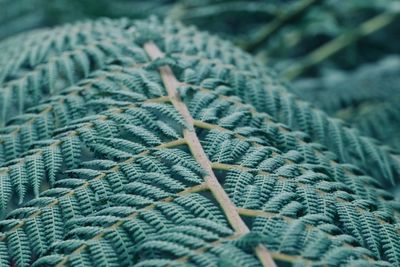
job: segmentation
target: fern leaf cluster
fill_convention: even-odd
[[[4,217],[0,222],[0,261],[3,265],[26,266],[229,266],[393,266],[400,265],[399,204],[379,185],[382,179],[394,179],[399,173],[398,157],[371,139],[362,136],[292,95],[276,77],[246,54],[225,41],[169,21],[161,22],[154,19],[139,21],[105,19],[92,22],[84,22],[36,32],[6,40],[0,46],[2,62],[1,74],[2,124],[0,139],[0,160],[1,206]],[[11,202],[19,202],[12,211],[6,211]]]
[[[381,140],[391,146],[398,151],[400,151],[400,141],[398,137],[398,133],[400,129],[400,116],[397,109],[398,105],[398,97],[394,96],[393,98],[380,104],[365,104],[356,110],[354,118],[349,118],[347,114],[347,110],[343,111],[342,116],[363,133],[365,133],[379,140]]]
[[[201,70],[197,71],[189,68],[182,73],[182,78],[185,82],[192,83],[205,88],[225,84],[227,79],[232,87],[226,90],[225,94],[238,96],[246,103],[253,105],[256,110],[266,112],[275,120],[287,125],[292,129],[306,133],[311,140],[322,144],[335,153],[340,161],[353,163],[374,176],[381,177],[393,183],[398,173],[398,167],[399,155],[391,155],[390,148],[377,144],[370,138],[362,136],[355,130],[346,126],[342,121],[330,118],[307,102],[302,101],[287,91],[282,83],[271,77],[276,77],[271,73],[267,75],[268,71],[252,61],[245,55],[241,55],[242,59],[237,62],[219,63],[212,60],[213,51],[209,51],[208,60],[197,56],[191,56],[176,54],[172,51],[172,58],[192,67],[194,65]],[[193,37],[189,36],[182,45],[184,49],[197,49],[195,39],[211,38],[206,34],[199,34]],[[231,61],[235,57],[239,57],[238,51],[232,51]],[[209,64],[215,65],[215,72],[209,70]],[[224,50],[231,51],[228,47],[224,46]],[[207,78],[207,83],[201,80]],[[250,90],[244,90],[247,86]],[[364,155],[370,155],[366,159]]]
[[[343,119],[353,126],[359,129],[362,133],[373,137],[399,150],[398,133],[400,125],[400,120],[397,108],[400,95],[399,81],[400,67],[400,60],[398,56],[393,55],[382,60],[376,64],[363,66],[358,70],[350,74],[340,73],[331,73],[320,79],[305,79],[296,83],[293,93],[297,94],[304,99],[313,103],[330,114]]]
[[[297,82],[295,87],[292,91],[307,100],[313,103],[330,114],[334,114],[343,109],[353,106],[357,107],[368,102],[379,101],[385,101],[392,97],[400,94],[400,89],[398,88],[400,69],[400,57],[393,55],[383,59],[376,64],[372,64],[361,66],[358,70],[348,74],[338,71],[329,73],[321,79],[304,79]],[[354,90],[354,88],[362,88],[362,90]]]

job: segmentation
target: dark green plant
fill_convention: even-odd
[[[10,36],[23,31],[39,27],[43,27],[45,22],[46,11],[42,8],[37,8],[42,4],[42,0],[22,0],[14,1],[4,0],[0,0],[0,39]]]
[[[325,79],[332,72],[347,72],[372,62],[376,64],[380,60],[388,55],[400,53],[395,37],[399,35],[400,6],[397,0],[354,0],[350,1],[332,0],[266,1],[260,0],[243,1],[239,0],[142,0],[138,1],[120,0],[109,1],[101,0],[0,0],[0,38],[33,28],[56,25],[86,18],[126,16],[130,18],[144,18],[150,14],[182,21],[188,25],[194,25],[219,35],[232,41],[253,54],[265,64],[273,67],[289,79],[310,77],[323,79],[324,86],[334,87],[336,83],[334,79]],[[376,112],[370,107],[347,106],[345,112],[339,112],[338,117],[354,124],[362,133],[378,139],[386,145],[396,148],[398,141],[396,112],[391,111],[396,108],[396,101],[392,104],[378,102],[376,98],[372,107],[378,106]],[[338,91],[332,90],[319,90],[317,104],[330,114],[330,109],[323,108],[343,101],[352,103],[353,95],[359,96],[369,94],[368,89],[360,84],[349,82],[355,86],[346,94],[337,86]],[[372,83],[381,92],[388,91],[385,84],[379,84],[383,79],[375,79]],[[377,127],[376,117],[385,119],[385,127]],[[293,89],[295,94],[302,96],[302,90],[295,85]],[[383,156],[374,155],[377,160]],[[307,101],[316,97],[306,97]],[[386,172],[385,177],[390,176],[390,172]],[[353,145],[354,149],[358,150],[357,145]],[[337,149],[329,147],[340,153]],[[324,85],[328,82],[333,84]]]
[[[357,71],[350,73],[340,72],[336,71],[327,73],[324,77],[317,79],[304,79],[297,82],[292,87],[292,91],[303,99],[312,103],[325,111],[331,115],[343,119],[353,126],[359,129],[362,133],[375,138],[397,150],[400,151],[400,140],[399,136],[400,126],[400,114],[398,111],[398,104],[400,100],[400,58],[397,56],[390,56],[375,64],[371,64],[360,67]]]
[[[343,111],[340,116],[347,120],[355,127],[359,128],[361,132],[380,140],[397,151],[400,151],[400,140],[399,136],[400,130],[400,115],[398,111],[400,98],[400,95],[381,103],[369,103],[353,110],[352,109]],[[352,115],[348,114],[352,112]]]
[[[276,77],[252,58],[230,44],[208,34],[167,21],[162,23],[154,19],[139,21],[105,19],[37,31],[9,39],[0,44],[1,76],[0,102],[2,108],[0,189],[1,205],[4,212],[10,200],[19,202],[0,222],[0,263],[6,266],[224,266],[388,266],[400,265],[399,204],[379,185],[383,178],[399,177],[398,156],[358,133],[294,97]],[[26,201],[33,192],[34,199]]]
[[[328,69],[353,69],[364,63],[376,61],[386,55],[400,52],[393,36],[399,35],[399,5],[397,0],[354,0],[350,1],[332,0],[301,0],[297,1],[231,0],[116,0],[112,1],[98,0],[1,0],[0,5],[0,38],[40,26],[53,26],[86,18],[126,16],[132,18],[140,18],[155,15],[181,21],[188,25],[196,25],[201,29],[216,33],[235,42],[267,63],[281,70],[289,69],[290,75],[298,75],[299,70],[304,76],[318,76]],[[322,62],[316,62],[312,52],[335,40],[333,49],[327,49],[324,54],[340,49],[340,53],[333,54]],[[361,26],[374,18],[380,18],[367,25]]]

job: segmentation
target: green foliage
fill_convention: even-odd
[[[49,30],[41,30],[9,39],[0,44],[0,57],[8,68],[1,68],[1,81],[2,117],[0,157],[1,208],[5,217],[0,222],[0,262],[5,265],[24,266],[216,266],[262,266],[255,247],[266,246],[276,263],[297,266],[400,266],[399,204],[379,185],[382,180],[399,176],[398,156],[375,142],[295,97],[275,76],[249,56],[230,44],[208,34],[167,21],[162,23],[154,19],[139,21],[105,19],[68,25]],[[210,182],[196,151],[191,151],[191,141],[187,133],[195,134],[209,161],[208,165],[217,179],[217,185]],[[250,230],[244,235],[235,228],[219,195],[215,195],[213,190],[228,196],[238,217]],[[143,48],[151,42],[166,54],[165,60],[152,60],[149,50]],[[167,89],[174,75],[179,81],[177,88],[179,95],[170,95]],[[176,97],[180,98],[194,120],[188,120],[176,104]],[[15,199],[20,203],[9,212],[5,211]],[[167,64],[173,71],[165,75]],[[358,149],[355,156],[352,145]]]
[[[359,129],[362,133],[373,137],[390,146],[395,149],[400,150],[400,145],[398,135],[400,128],[400,119],[398,109],[398,104],[400,97],[399,77],[400,73],[400,58],[397,56],[390,56],[373,65],[367,65],[363,66],[358,70],[352,73],[337,72],[331,72],[318,79],[304,79],[297,82],[293,87],[292,91],[300,97],[308,101],[313,103],[330,114],[343,119],[353,126]]]
[[[298,75],[317,79],[293,86],[293,92],[306,100],[314,103],[330,114],[345,120],[360,130],[362,134],[374,137],[390,147],[399,148],[398,130],[399,126],[396,109],[397,93],[394,101],[387,103],[377,103],[382,99],[382,95],[364,105],[360,106],[363,96],[371,100],[370,88],[375,87],[373,91],[393,97],[391,88],[397,84],[388,85],[385,77],[378,77],[391,66],[382,67],[380,63],[376,71],[367,71],[370,76],[367,82],[360,81],[364,69],[372,69],[368,65],[391,55],[400,53],[395,36],[399,36],[400,6],[397,0],[354,0],[350,1],[330,0],[271,1],[253,0],[249,1],[233,0],[166,0],[136,1],[116,0],[112,1],[96,0],[51,0],[21,0],[17,1],[1,0],[0,7],[3,13],[0,19],[0,38],[29,29],[76,21],[84,18],[107,17],[116,17],[143,18],[149,15],[155,15],[181,21],[188,25],[195,25],[201,29],[216,33],[232,41],[253,54],[262,62],[280,71],[290,79]],[[88,61],[80,51],[71,57],[62,57],[48,69],[46,75],[53,75],[59,63],[64,67],[73,66],[71,60],[79,62],[88,72]],[[352,146],[358,155],[362,159],[361,144],[352,138],[358,133],[348,133],[348,141],[335,138],[337,142]],[[361,66],[360,75],[347,74],[346,71],[353,70]],[[344,104],[346,109],[336,114],[339,109],[331,110]],[[318,90],[303,90],[304,86],[318,88]],[[329,147],[342,156],[343,152],[336,148]],[[329,131],[333,134],[338,130],[330,126]],[[377,120],[383,120],[384,125],[380,128]],[[100,52],[95,50],[93,55],[98,57]],[[38,81],[36,77],[32,77],[32,83]],[[386,171],[385,176],[391,176],[390,171]],[[67,73],[70,81],[72,73]],[[383,156],[375,155],[377,159]],[[53,87],[51,82],[48,87]],[[371,151],[367,153],[377,154]]]
[[[51,26],[87,18],[104,17],[118,17],[143,18],[151,15],[155,15],[181,21],[188,25],[195,25],[202,29],[217,33],[231,40],[257,55],[264,62],[271,64],[283,71],[322,45],[351,30],[356,29],[361,23],[374,16],[386,12],[399,13],[399,6],[397,0],[355,0],[351,1],[327,0],[276,1],[250,0],[245,1],[239,0],[144,0],[138,1],[116,0],[112,1],[98,0],[54,0],[50,1],[40,0],[21,0],[17,1],[1,0],[0,9],[5,10],[0,22],[0,38],[14,34],[18,32],[36,27]],[[393,37],[399,34],[398,20],[383,31],[378,32],[366,38],[350,44],[339,54],[334,56],[306,73],[307,76],[321,74],[328,69],[353,69],[361,64],[375,61],[390,53],[394,54],[400,52]]]

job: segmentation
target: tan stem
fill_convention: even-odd
[[[279,15],[271,22],[266,25],[260,29],[257,35],[255,40],[251,42],[243,44],[242,46],[246,51],[253,52],[259,48],[270,36],[276,32],[289,21],[297,17],[302,14],[307,10],[314,4],[321,0],[304,0],[300,2],[296,8],[290,11],[286,12],[281,15]]]
[[[302,74],[303,72],[311,67],[316,65],[338,52],[349,45],[368,35],[373,33],[390,24],[398,18],[400,14],[400,12],[385,12],[374,17],[362,23],[359,27],[352,30],[343,34],[323,45],[318,48],[287,70],[283,74],[288,80],[292,80]]]
[[[180,85],[170,67],[166,66],[163,66],[159,68],[162,80],[166,88],[172,103],[176,109],[182,116],[190,128],[184,130],[184,137],[193,156],[200,165],[207,173],[207,174],[204,178],[211,192],[223,210],[229,222],[234,230],[239,234],[245,234],[250,231],[238,213],[236,207],[223,188],[216,177],[212,169],[211,163],[205,153],[198,137],[194,129],[194,121],[185,103],[180,98],[177,89]],[[256,249],[256,254],[264,266],[272,267],[276,266],[269,252],[262,246],[258,246]],[[164,55],[152,41],[144,45],[144,48],[147,53],[153,60],[164,57]]]

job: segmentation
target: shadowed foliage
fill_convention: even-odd
[[[248,55],[226,41],[173,22],[150,19],[142,21],[102,19],[36,31],[5,40],[1,43],[0,96],[1,109],[0,152],[0,202],[4,217],[0,222],[0,261],[2,265],[37,266],[275,266],[271,259],[279,266],[400,266],[399,205],[379,184],[386,181],[396,182],[400,172],[398,156],[371,138],[365,137],[290,93],[274,74]]]

